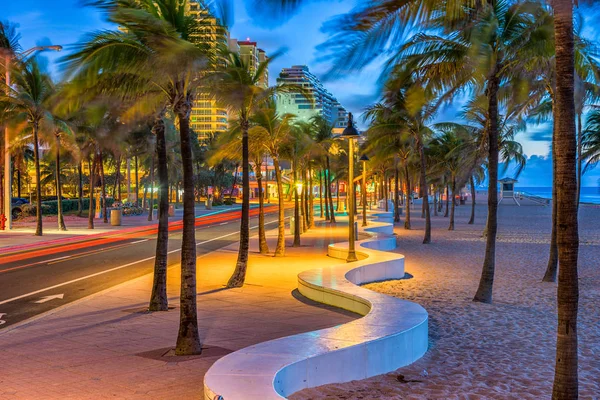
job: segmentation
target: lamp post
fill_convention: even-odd
[[[355,238],[354,215],[355,210],[354,205],[355,200],[354,183],[353,184],[354,176],[354,140],[361,136],[354,126],[352,113],[349,113],[347,125],[340,137],[343,139],[348,139],[349,143],[349,167],[348,190],[347,189],[348,197],[349,232],[349,245],[348,254],[346,262],[358,261],[355,250]]]
[[[9,137],[9,132],[8,127],[5,127],[4,138],[4,162],[5,160],[4,171],[5,178],[4,185],[4,206],[6,221],[6,230],[12,230],[12,178],[11,161]],[[37,51],[43,51],[48,50],[61,51],[63,46],[55,45],[51,45],[49,46],[36,46],[23,52],[19,55],[22,59]],[[14,55],[9,54],[5,56],[5,73],[6,93],[8,97],[10,94],[10,87],[11,83],[10,76],[10,64]]]
[[[366,181],[366,162],[370,160],[367,155],[365,153],[359,158],[362,163],[362,219],[362,225],[363,227],[367,226],[366,209],[367,198]]]

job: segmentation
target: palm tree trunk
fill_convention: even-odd
[[[558,257],[557,234],[557,188],[554,181],[553,183],[552,192],[552,223],[550,243],[549,256],[546,270],[542,282],[556,282],[558,271]],[[556,176],[556,142],[557,138],[556,136],[557,124],[554,124],[553,131],[552,142],[552,177]],[[556,111],[553,104],[553,114],[556,115]]]
[[[235,187],[237,182],[239,164],[236,163],[235,166],[234,174],[234,178],[232,183],[230,195],[230,198],[233,198],[234,194]]]
[[[139,177],[138,158],[136,154],[134,157],[135,187],[135,198],[136,206],[140,206],[139,199]]]
[[[423,243],[426,244],[431,242],[431,217],[429,208],[428,189],[426,177],[426,161],[424,147],[420,136],[417,134],[417,144],[419,152],[420,158],[420,182],[421,190],[423,197],[422,202],[423,206],[423,210],[425,218],[425,229]]]
[[[578,399],[578,338],[577,325],[579,297],[577,264],[579,243],[576,193],[577,189],[576,162],[576,154],[574,88],[574,45],[573,22],[573,2],[569,0],[558,0],[553,3],[555,19],[556,67],[556,105],[557,109],[556,156],[556,174],[553,186],[560,188],[557,192],[557,236],[559,267],[557,299],[558,318],[555,373],[552,396],[554,400]]]
[[[266,240],[265,225],[264,202],[264,193],[262,185],[262,163],[257,162],[255,163],[256,171],[256,176],[258,188],[259,210],[259,222],[258,226],[259,244],[259,248],[260,254],[265,255],[269,253],[268,245]]]
[[[300,217],[299,201],[298,196],[298,191],[296,187],[297,179],[297,164],[295,160],[294,160],[292,168],[293,168],[293,183],[291,187],[293,191],[294,201],[294,236],[293,247],[300,247],[300,228],[301,224]]]
[[[300,208],[302,224],[301,227],[301,233],[304,233],[307,229],[307,212],[306,189],[306,183],[301,187],[300,200]],[[301,179],[305,182],[306,180],[304,179],[306,174],[304,170],[302,170],[301,173],[303,179]]]
[[[282,178],[278,157],[272,156],[276,176],[276,180],[278,196],[278,236],[275,253],[275,257],[281,257],[285,255],[285,211],[284,198]]]
[[[336,212],[340,212],[340,190],[339,179],[336,179]]]
[[[473,301],[491,303],[493,296],[493,287],[495,267],[495,258],[497,227],[498,193],[497,189],[498,173],[499,149],[498,97],[498,92],[500,81],[497,75],[498,66],[496,66],[494,71],[488,80],[487,90],[489,103],[488,108],[488,118],[489,122],[488,133],[488,172],[489,176],[488,195],[488,207],[487,226],[486,247],[480,282]]]
[[[577,133],[577,191],[576,195],[577,203],[577,208],[579,208],[581,191],[582,169],[582,161],[583,163],[582,154],[582,141],[583,135],[582,128],[583,130],[582,123],[582,114],[580,111],[577,115],[577,122],[578,126]]]
[[[106,183],[105,179],[104,168],[103,157],[102,152],[99,152],[99,163],[98,165],[100,173],[101,183],[101,200],[103,219],[103,223],[108,223],[107,207],[106,196]]]
[[[78,216],[81,217],[83,212],[83,178],[82,161],[80,160],[78,164]]]
[[[148,221],[152,221],[153,216],[154,198],[154,178],[155,160],[154,155],[153,153],[151,157],[150,178],[150,193],[149,206]]]
[[[56,148],[56,182],[57,200],[58,222],[58,227],[59,231],[66,231],[67,229],[64,220],[62,208],[62,194],[60,174],[60,136],[55,134]]]
[[[89,200],[88,219],[88,229],[94,229],[95,206],[94,201],[94,194],[95,178],[96,180],[95,174],[97,166],[97,155],[95,150],[92,161],[92,166],[90,167],[89,188],[90,191],[89,196],[90,202]]]
[[[400,222],[400,217],[399,204],[400,206],[399,197],[399,175],[398,162],[396,158],[395,157],[394,166],[395,170],[394,181],[394,220],[395,224]]]
[[[33,122],[34,148],[34,161],[35,165],[36,185],[36,227],[35,236],[42,236],[43,232],[42,225],[42,213],[41,186],[40,159],[39,150],[38,131],[39,127],[37,122]],[[5,175],[5,179],[9,179],[9,177]],[[10,194],[6,194],[4,195],[10,196]]]
[[[448,230],[454,230],[455,222],[455,214],[456,200],[455,202],[456,194],[456,179],[453,175],[452,180],[452,205],[451,209],[449,226]]]
[[[176,348],[176,355],[201,354],[202,348],[198,330],[196,288],[196,251],[195,228],[194,171],[191,140],[190,136],[189,117],[191,110],[191,101],[183,101],[177,104],[175,108],[179,119],[180,145],[182,163],[184,192],[183,197],[183,231],[181,255],[181,279],[180,302],[180,322]]]
[[[388,199],[389,193],[389,189],[387,184],[387,180],[385,176],[383,176],[382,181],[383,192],[384,196],[385,204],[385,211],[388,212],[389,210]]]
[[[323,218],[324,216],[323,203],[323,178],[322,173],[323,171],[321,169],[321,173],[319,175],[319,196],[320,214],[320,218]],[[327,220],[329,219],[328,216],[328,211],[327,214]]]
[[[404,228],[410,231],[411,227],[411,221],[410,217],[411,209],[410,211],[411,202],[410,195],[412,192],[410,177],[408,166],[408,162],[405,160],[404,167],[405,171],[406,187],[407,191],[406,196],[406,204],[405,206],[406,210],[406,214]]]
[[[312,170],[310,167],[308,170],[309,177],[308,180],[308,189],[307,187],[308,193],[308,227],[310,228],[314,227],[314,206],[313,183],[313,175]]]
[[[450,188],[448,184],[446,184],[446,195],[445,210],[444,217],[448,217],[449,215],[449,210],[450,192]]]
[[[244,283],[246,274],[248,260],[249,246],[249,194],[250,190],[249,177],[249,144],[248,135],[249,123],[245,115],[242,115],[240,123],[242,130],[242,185],[243,189],[242,208],[242,215],[240,227],[240,241],[235,271],[228,282],[227,287],[231,288],[236,287],[242,287]]]
[[[326,180],[328,196],[330,221],[332,223],[336,223],[335,214],[333,204],[333,199],[331,186],[332,184],[330,164],[330,160],[328,155],[326,158],[327,168]],[[326,201],[327,203],[327,198]]]
[[[470,179],[471,199],[471,211],[470,218],[468,224],[474,224],[475,219],[475,215],[476,195],[475,182],[472,174],[469,179]]]
[[[123,157],[119,156],[116,161],[116,181],[115,185],[116,191],[115,196],[115,200],[120,202],[121,200],[121,168],[122,158]]]
[[[158,230],[156,246],[153,281],[152,292],[149,305],[149,311],[168,311],[167,282],[168,240],[169,235],[168,226],[169,191],[167,155],[166,147],[165,126],[161,113],[156,119],[153,128],[156,138],[157,169],[159,185],[158,202],[159,200],[158,225]]]

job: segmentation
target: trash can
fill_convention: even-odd
[[[168,215],[168,216],[172,217],[175,216],[175,208],[173,204],[169,204]]]
[[[294,235],[295,223],[295,219],[296,218],[292,217],[290,219],[290,235]]]
[[[110,222],[112,226],[121,226],[122,216],[122,210],[120,209],[111,209],[110,214]]]
[[[205,209],[208,210],[212,210],[212,200],[211,198],[207,198],[205,201]]]

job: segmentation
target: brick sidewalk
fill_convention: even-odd
[[[302,248],[287,247],[285,258],[262,256],[256,252],[256,241],[252,240],[247,282],[243,288],[224,290],[224,286],[234,267],[237,254],[236,246],[228,247],[198,259],[198,309],[201,334],[206,349],[202,356],[178,357],[170,355],[178,330],[179,267],[169,269],[168,288],[171,305],[177,307],[169,312],[151,314],[143,311],[150,296],[152,276],[148,275],[88,298],[5,333],[0,332],[0,366],[0,399],[202,399],[203,375],[213,362],[224,354],[262,341],[336,325],[357,318],[354,314],[312,303],[296,296],[296,279],[298,272],[314,267],[334,265],[341,261],[326,257],[326,247],[329,243],[346,240],[347,227],[339,223],[336,228],[322,225],[302,235]],[[271,250],[275,247],[275,232],[271,232],[268,239]],[[292,245],[289,237],[286,244]]]

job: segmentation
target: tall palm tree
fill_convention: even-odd
[[[14,87],[6,87],[6,83],[2,83],[2,92],[0,96],[0,108],[7,110],[6,115],[16,123],[25,123],[32,132],[36,181],[36,227],[35,236],[43,235],[41,202],[39,133],[42,123],[46,120],[52,121],[49,102],[54,92],[54,85],[49,75],[44,72],[33,57],[25,61],[13,64],[12,76]]]
[[[226,66],[221,70],[209,75],[206,80],[211,93],[219,104],[231,110],[233,117],[239,125],[242,133],[242,181],[243,191],[242,214],[240,232],[240,243],[236,267],[226,286],[231,287],[240,287],[244,284],[248,260],[249,236],[249,145],[248,133],[252,116],[263,106],[271,101],[275,94],[283,92],[297,92],[307,97],[307,91],[296,85],[281,85],[269,87],[264,87],[262,83],[269,65],[278,58],[281,52],[277,52],[267,60],[260,63],[256,68],[236,53],[229,52]]]
[[[283,145],[288,141],[294,117],[292,114],[279,115],[276,110],[275,102],[271,100],[258,109],[257,109],[251,119],[253,126],[248,130],[252,140],[262,145],[273,161],[276,177],[279,210],[278,211],[278,235],[276,247],[274,255],[278,257],[284,256],[285,252],[285,212],[283,186],[282,176],[280,162],[280,153]]]
[[[149,80],[156,89],[145,104],[153,104],[159,115],[166,104],[171,109],[177,118],[180,137],[184,191],[183,200],[184,210],[181,261],[180,327],[177,340],[176,355],[200,354],[202,348],[198,331],[196,295],[196,256],[194,194],[194,163],[192,155],[192,141],[190,129],[190,119],[193,97],[200,84],[199,75],[215,69],[217,62],[213,45],[198,40],[207,21],[188,12],[191,0],[92,0],[88,2],[106,10],[109,21],[121,26],[120,30],[101,32],[89,38],[69,59],[74,70],[87,77],[97,77],[105,68],[121,75],[123,84],[135,84]]]
[[[473,301],[492,303],[497,225],[497,184],[499,159],[500,125],[499,114],[502,107],[508,102],[508,98],[500,96],[503,83],[515,78],[520,70],[510,66],[518,64],[520,59],[531,54],[534,43],[540,44],[548,41],[549,34],[547,12],[541,5],[515,3],[505,0],[491,0],[474,11],[470,21],[457,21],[457,29],[445,36],[432,35],[425,33],[417,34],[402,48],[394,62],[406,64],[406,68],[413,69],[433,88],[443,93],[442,100],[467,87],[475,89],[479,93],[484,93],[487,99],[487,161],[489,177],[488,196],[488,215],[486,247],[480,283]]]
[[[333,142],[333,125],[324,117],[320,115],[312,117],[312,122],[314,126],[313,140],[315,141],[316,145],[320,147],[324,174],[323,172],[325,192],[325,211],[326,219],[333,223],[336,223],[333,207],[333,200],[331,190],[331,186],[332,184],[330,152]]]
[[[209,81],[212,86],[212,92],[216,98],[218,103],[232,110],[235,119],[241,130],[242,152],[242,184],[243,192],[239,250],[235,269],[227,284],[228,287],[240,287],[244,284],[248,260],[249,242],[249,193],[250,189],[249,178],[249,142],[248,133],[250,126],[250,119],[258,109],[269,100],[275,92],[275,88],[263,88],[261,84],[268,66],[272,59],[260,63],[256,69],[248,62],[235,53],[230,53],[227,65],[224,69],[213,74]]]

